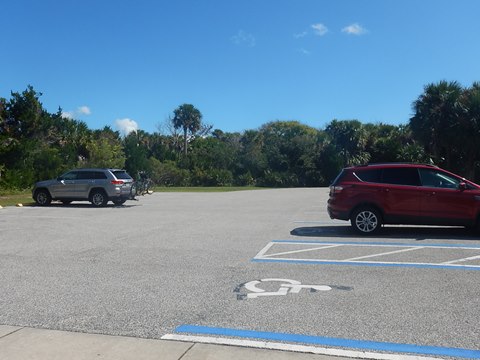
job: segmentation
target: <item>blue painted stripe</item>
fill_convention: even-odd
[[[434,248],[438,247],[459,248],[463,248],[480,249],[480,246],[474,246],[462,244],[417,244],[401,243],[379,242],[347,242],[325,241],[299,240],[272,240],[271,243],[280,243],[303,244],[317,244],[350,245],[372,245],[370,246],[381,245],[397,246],[406,247],[423,247],[427,248],[430,247]]]
[[[434,264],[428,264],[396,263],[394,264],[390,263],[374,262],[376,263],[368,262],[350,262],[315,260],[316,259],[308,260],[272,259],[257,259],[255,258],[250,261],[254,262],[277,263],[290,263],[297,264],[320,265],[332,265],[355,266],[385,267],[396,267],[419,268],[441,269],[456,270],[470,270],[479,271],[480,267],[466,266],[440,265]]]
[[[480,359],[480,350],[476,350],[457,348],[428,346],[424,346],[411,344],[405,344],[347,339],[294,334],[232,329],[191,325],[182,325],[176,328],[176,332],[208,335],[212,335],[255,339],[279,341],[294,343],[310,344],[346,348],[350,348],[374,351],[381,351],[399,353],[408,353],[428,355],[446,356],[475,359]]]

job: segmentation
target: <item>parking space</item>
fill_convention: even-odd
[[[253,262],[272,262],[305,263],[329,265],[348,265],[412,267],[435,268],[465,270],[480,270],[480,247],[467,245],[431,244],[420,245],[416,244],[386,243],[369,242],[309,241],[276,240],[271,242],[266,246],[253,258]]]

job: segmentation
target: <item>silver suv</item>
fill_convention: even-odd
[[[108,201],[112,201],[115,205],[121,205],[131,197],[131,189],[134,182],[132,178],[125,170],[113,169],[94,168],[92,169],[78,169],[70,171],[62,175],[55,179],[37,182],[32,191],[32,196],[36,203],[42,206],[50,204],[52,200],[59,200],[64,204],[68,204],[73,201],[89,201],[95,206],[105,206]]]

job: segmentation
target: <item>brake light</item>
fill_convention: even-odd
[[[110,182],[114,185],[122,185],[124,182],[125,181],[119,180],[113,180]]]
[[[333,192],[336,193],[336,194],[341,192],[344,188],[345,187],[339,186],[333,186]]]

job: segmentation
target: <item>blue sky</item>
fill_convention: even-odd
[[[357,119],[363,122],[406,124],[412,113],[411,104],[422,92],[426,84],[443,80],[455,80],[466,86],[480,80],[480,0],[157,0],[2,0],[2,44],[0,48],[0,97],[10,98],[10,91],[24,91],[29,84],[44,95],[40,99],[47,111],[56,112],[60,106],[66,115],[86,122],[91,129],[129,125],[154,133],[182,103],[191,103],[202,112],[204,122],[227,132],[255,129],[272,120],[295,120],[320,129],[333,120]]]

